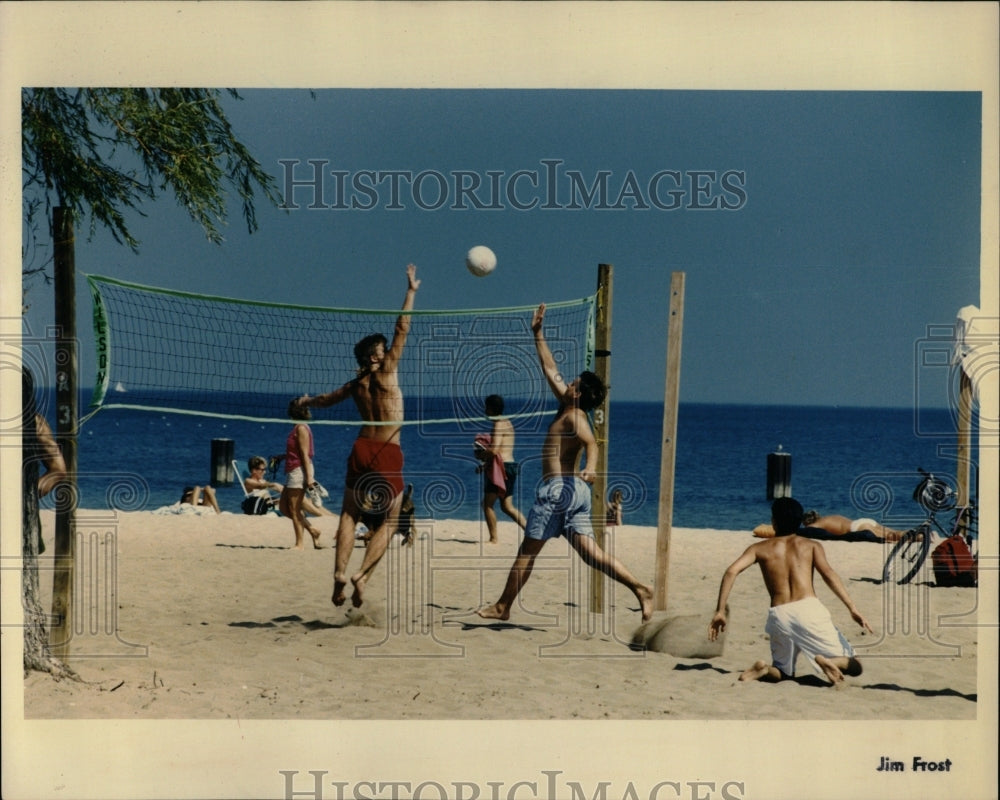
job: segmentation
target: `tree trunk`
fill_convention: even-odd
[[[24,397],[26,410],[23,418],[22,433],[23,464],[22,469],[22,559],[22,592],[24,651],[23,661],[25,674],[31,671],[40,671],[50,673],[56,678],[77,677],[70,668],[51,656],[48,646],[48,634],[45,614],[41,602],[38,561],[41,539],[38,490],[39,462],[33,396]]]

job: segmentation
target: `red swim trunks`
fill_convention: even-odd
[[[347,464],[347,473],[345,484],[348,489],[354,490],[360,506],[370,508],[377,511],[381,508],[387,509],[392,500],[402,492],[404,487],[403,474],[403,454],[399,444],[392,442],[382,442],[366,438],[355,439]]]

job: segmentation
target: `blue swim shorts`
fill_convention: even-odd
[[[580,478],[560,476],[544,481],[538,488],[535,502],[527,517],[525,537],[544,541],[572,531],[581,535],[593,537],[591,513],[592,487]]]

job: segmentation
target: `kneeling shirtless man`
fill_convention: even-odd
[[[714,641],[727,624],[727,600],[737,575],[755,563],[759,564],[771,603],[765,630],[769,634],[772,660],[770,664],[760,660],[741,674],[740,680],[762,680],[775,682],[794,675],[798,654],[804,654],[819,674],[824,675],[839,689],[846,675],[861,675],[862,668],[850,644],[833,623],[830,613],[814,593],[813,572],[818,572],[824,581],[847,608],[853,619],[864,629],[872,633],[871,627],[855,606],[841,580],[827,560],[824,549],[819,542],[796,535],[803,518],[803,507],[793,498],[779,498],[772,504],[772,521],[775,537],[752,545],[728,567],[721,581],[716,610],[709,627],[709,639]]]

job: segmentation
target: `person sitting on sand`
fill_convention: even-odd
[[[755,563],[759,565],[771,601],[765,631],[770,637],[771,663],[760,660],[740,675],[740,681],[759,680],[775,682],[794,675],[798,654],[804,654],[817,672],[839,688],[843,683],[845,675],[858,676],[863,670],[851,646],[834,624],[831,615],[815,594],[813,582],[814,572],[818,572],[826,584],[845,605],[853,619],[865,630],[873,632],[850,598],[842,581],[827,560],[822,544],[796,535],[802,523],[803,509],[793,498],[780,498],[772,504],[772,523],[775,533],[774,537],[750,546],[726,570],[721,581],[716,610],[708,629],[708,639],[714,642],[727,625],[727,601],[734,582],[740,573]]]
[[[535,559],[549,539],[563,534],[585,563],[628,587],[638,599],[643,622],[649,620],[653,610],[652,588],[638,581],[617,558],[605,552],[597,543],[593,533],[591,517],[591,493],[597,465],[598,445],[590,426],[587,412],[599,406],[606,395],[606,386],[594,372],[583,372],[567,386],[543,335],[545,305],[541,304],[535,312],[531,324],[536,350],[544,376],[559,402],[557,413],[547,432],[542,451],[542,482],[537,490],[535,503],[528,516],[523,539],[499,600],[477,612],[482,618],[506,620],[510,615],[510,607],[530,575]],[[577,468],[581,453],[585,454],[584,466],[578,473]]]
[[[271,494],[271,490],[281,493],[285,487],[280,483],[267,480],[265,473],[267,469],[267,460],[260,456],[254,456],[247,460],[249,476],[242,481],[247,493],[252,496],[261,497],[268,501],[268,507],[277,507],[280,497],[275,497]],[[333,516],[333,513],[323,506],[316,506],[306,494],[302,499],[302,509],[308,514],[314,516]],[[282,460],[286,457],[282,456]]]
[[[179,503],[186,504],[197,507],[211,507],[217,514],[221,512],[216,499],[216,494],[214,488],[209,485],[203,486],[188,486],[184,487]]]
[[[902,532],[884,526],[870,518],[851,519],[841,515],[819,515],[814,509],[803,513],[802,528],[798,531],[799,535],[817,539],[830,539],[839,538],[844,541],[871,541],[875,542],[896,541],[902,536]],[[775,535],[773,526],[769,524],[761,524],[754,529],[753,535],[759,538],[769,538]]]

